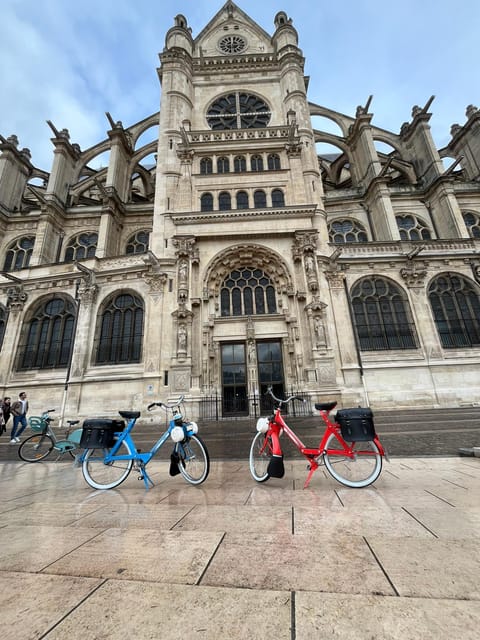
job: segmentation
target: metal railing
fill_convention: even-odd
[[[273,412],[274,406],[274,401],[270,396],[255,394],[238,397],[233,398],[235,399],[226,398],[221,394],[217,392],[213,394],[204,396],[199,402],[199,420],[218,420],[236,417],[252,417],[257,418],[263,415]],[[306,392],[297,392],[290,390],[285,393],[285,397],[292,395],[302,398],[305,402],[292,401],[288,406],[284,407],[283,412],[295,417],[302,417],[312,415],[312,402],[310,394]]]

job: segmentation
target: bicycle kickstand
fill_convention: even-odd
[[[147,472],[145,466],[143,462],[137,461],[136,464],[136,470],[141,474],[138,476],[138,480],[143,480],[147,491],[149,488],[154,486],[154,484]]]
[[[311,458],[310,460],[309,458],[309,467],[308,465],[309,472],[303,488],[304,489],[308,488],[310,482],[314,473],[318,468],[319,466],[315,459]]]

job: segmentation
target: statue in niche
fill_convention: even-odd
[[[313,321],[314,327],[314,332],[317,346],[326,346],[326,337],[325,328],[321,316],[316,316]]]
[[[305,268],[307,275],[311,276],[315,275],[315,262],[313,257],[311,254],[307,254],[304,259],[305,267]]]
[[[188,271],[188,266],[186,261],[182,261],[179,268],[179,282],[184,285],[187,281]]]
[[[185,324],[180,324],[178,330],[178,347],[179,351],[186,352],[187,348],[187,330]]]

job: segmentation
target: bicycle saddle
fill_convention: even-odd
[[[336,407],[337,403],[336,401],[332,401],[332,402],[319,403],[315,403],[315,409],[321,411],[330,411],[335,407]]]
[[[132,419],[136,419],[141,415],[141,411],[119,411],[119,414],[124,418],[128,420]]]

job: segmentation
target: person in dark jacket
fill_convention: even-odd
[[[0,410],[2,414],[2,418],[0,418],[0,434],[6,432],[6,427],[11,414],[11,401],[10,397],[5,397],[2,402],[0,399]]]

